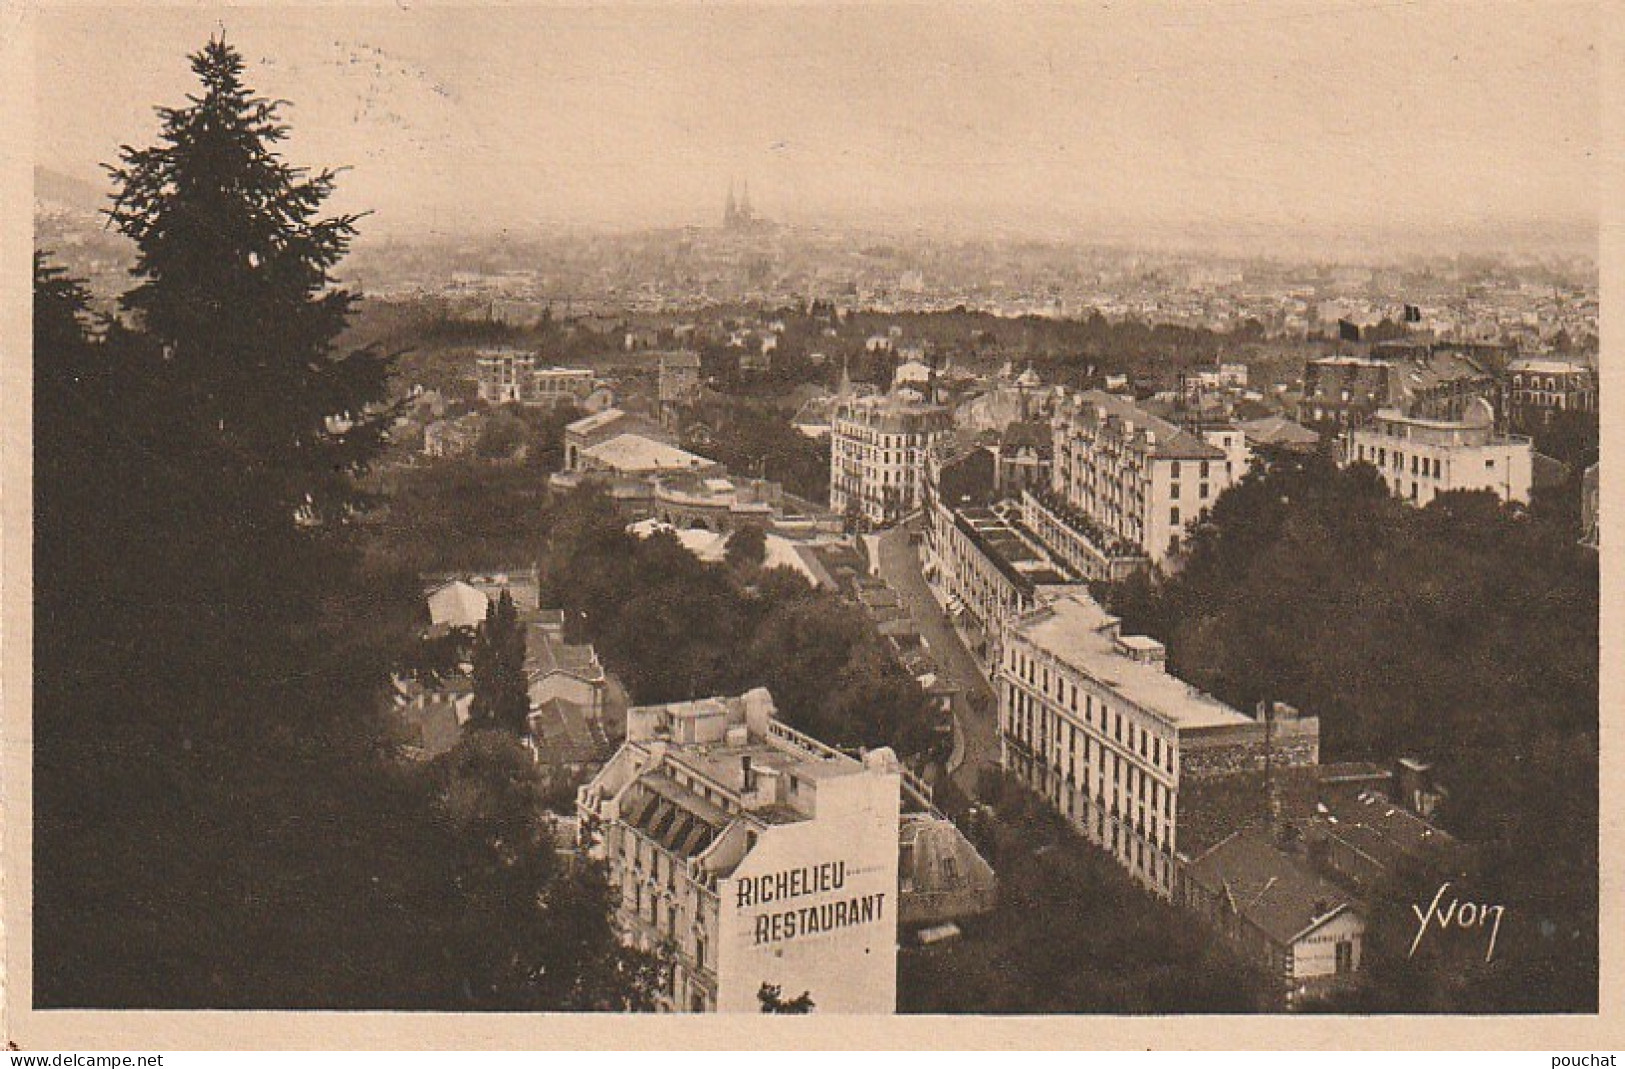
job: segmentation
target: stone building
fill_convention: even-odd
[[[1519,359],[1508,366],[1506,402],[1506,415],[1510,426],[1531,429],[1547,425],[1561,412],[1594,413],[1598,411],[1598,376],[1595,368],[1567,361],[1544,359]]]

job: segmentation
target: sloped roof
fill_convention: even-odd
[[[592,716],[588,710],[575,703],[555,698],[541,703],[528,717],[529,728],[539,759],[545,764],[587,764],[606,758],[613,745],[600,718]]]
[[[460,580],[453,580],[429,591],[427,597],[432,625],[472,626],[484,620],[489,603],[487,595],[467,582]]]
[[[1264,833],[1249,828],[1234,833],[1187,866],[1187,877],[1228,903],[1229,907],[1280,945],[1290,945],[1302,935],[1349,908],[1353,901],[1341,889],[1268,841]]]
[[[625,433],[583,450],[584,454],[613,470],[624,472],[641,472],[695,469],[714,466],[715,462],[687,451],[638,434]]]
[[[1315,445],[1319,443],[1319,435],[1286,417],[1278,415],[1239,423],[1239,428],[1247,439],[1266,445]]]
[[[567,425],[565,429],[566,433],[577,434],[589,434],[613,423],[627,414],[620,409],[611,407],[592,415],[581,418]]]
[[[1391,868],[1405,860],[1442,864],[1450,863],[1461,844],[1446,832],[1374,790],[1366,790],[1353,797],[1326,796],[1317,805],[1317,817],[1326,831],[1385,867]]]
[[[1154,434],[1156,441],[1146,450],[1150,456],[1166,459],[1223,459],[1225,455],[1219,448],[1122,397],[1099,390],[1090,390],[1079,395],[1079,413],[1086,420],[1096,420],[1098,410],[1103,410],[1108,421],[1134,424],[1136,437],[1142,437],[1146,431]]]
[[[528,677],[534,678],[557,672],[565,672],[589,681],[596,681],[604,676],[592,645],[573,645],[555,641],[549,636],[547,628],[539,623],[526,626],[526,652],[524,668]]]

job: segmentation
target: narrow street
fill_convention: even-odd
[[[998,745],[994,694],[977,662],[946,618],[924,579],[918,548],[910,543],[910,527],[900,526],[879,535],[879,571],[896,593],[926,641],[939,666],[963,691],[954,698],[954,715],[963,739],[965,757],[953,776],[953,783],[966,795],[973,798],[978,772],[982,767],[998,765]]]

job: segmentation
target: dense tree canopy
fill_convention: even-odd
[[[816,591],[798,575],[776,567],[745,576],[726,566],[703,563],[666,532],[641,541],[625,531],[625,520],[601,491],[582,489],[557,502],[544,572],[551,602],[566,609],[577,636],[593,641],[608,667],[624,681],[635,701],[645,704],[740,692],[756,686],[768,686],[786,721],[832,745],[850,747],[891,746],[904,756],[924,753],[938,740],[924,694],[892,657],[860,611],[827,592]]]
[[[759,524],[743,524],[728,536],[725,553],[727,562],[734,567],[744,569],[759,567],[764,563],[766,556],[766,532]]]
[[[350,218],[317,219],[332,176],[307,177],[277,157],[276,107],[243,88],[239,54],[215,40],[192,59],[203,86],[186,107],[163,110],[159,145],[125,152],[112,221],[138,244],[137,284],[125,300],[134,324],[90,335],[82,291],[41,259],[35,261],[36,527],[34,1000],[37,1007],[581,1009],[647,1005],[651,964],[611,938],[608,890],[591,864],[556,865],[531,806],[509,804],[532,793],[535,770],[510,736],[472,740],[439,769],[408,764],[383,703],[388,667],[413,627],[418,594],[411,577],[358,571],[351,545],[352,476],[375,450],[385,365],[373,355],[337,356],[331,346],[352,300],[329,277],[351,231]],[[524,942],[545,928],[546,946]]]
[[[182,108],[160,108],[159,144],[143,149],[123,148],[120,165],[109,168],[117,193],[109,220],[137,245],[136,285],[121,298],[161,357],[144,369],[173,399],[185,433],[226,467],[251,468],[256,480],[244,502],[285,516],[306,505],[327,516],[340,509],[353,491],[347,477],[375,453],[385,420],[366,409],[383,397],[388,362],[373,352],[334,354],[333,349],[356,297],[333,282],[332,270],[348,249],[357,217],[318,215],[334,187],[334,171],[311,173],[288,164],[275,149],[287,136],[275,102],[256,97],[242,82],[243,60],[225,41],[214,40],[191,59],[203,91]],[[337,416],[348,420],[342,432],[331,423]]]
[[[685,442],[702,454],[725,465],[732,472],[744,477],[760,477],[780,483],[788,492],[807,500],[822,503],[828,498],[830,456],[828,442],[817,442],[800,433],[790,422],[791,413],[769,402],[731,398],[700,405],[694,413],[710,427],[706,440]]]
[[[1080,840],[1057,814],[1013,779],[990,771],[978,786],[979,801],[991,804],[995,816],[964,822],[978,849],[999,874],[1000,892],[997,908],[987,916],[962,921],[964,939],[936,946],[903,949],[899,962],[899,1012],[977,1014],[1254,1012],[1266,1007],[1270,981],[1242,963],[1198,919],[1142,889],[1112,858]]]
[[[1504,937],[1533,936],[1460,1004],[1466,1008],[1596,1004],[1598,780],[1598,561],[1595,552],[1577,546],[1578,531],[1560,517],[1500,504],[1489,494],[1446,494],[1419,510],[1390,497],[1376,472],[1363,464],[1340,471],[1324,458],[1283,459],[1226,491],[1190,542],[1181,570],[1161,585],[1135,581],[1110,593],[1127,631],[1146,632],[1168,643],[1171,670],[1242,709],[1266,698],[1287,701],[1320,718],[1323,761],[1421,756],[1433,762],[1449,792],[1439,818],[1458,836],[1481,846],[1481,894],[1525,918]]]

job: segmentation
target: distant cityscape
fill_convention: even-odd
[[[1513,342],[1535,352],[1565,338],[1575,347],[1596,348],[1599,283],[1594,255],[1552,253],[1515,255],[1472,253],[1353,261],[1221,256],[1031,240],[955,239],[776,226],[752,207],[747,182],[728,191],[717,225],[662,231],[412,242],[390,240],[362,244],[346,264],[345,279],[379,302],[443,299],[457,315],[526,326],[543,317],[676,315],[736,304],[781,307],[825,299],[846,308],[896,313],[967,309],[1007,317],[1087,318],[1090,314],[1224,330],[1255,320],[1268,333],[1297,338],[1335,331],[1339,319],[1367,329],[1403,319],[1406,304],[1421,310],[1424,333],[1439,340]],[[105,293],[117,292],[129,263],[128,249],[101,227],[96,211],[105,206],[89,184],[42,174],[38,236]]]
[[[1239,253],[1230,242],[1044,238],[776,219],[774,189],[742,172],[718,187],[714,219],[682,228],[368,237],[315,221],[328,181],[239,150],[280,132],[239,86],[243,57],[213,37],[192,60],[205,89],[164,119],[181,152],[123,152],[122,195],[35,168],[35,343],[40,652],[40,977],[43,1005],[802,1014],[1583,1013],[1597,1010],[1601,337],[1598,265],[1563,235],[1468,249]]]

